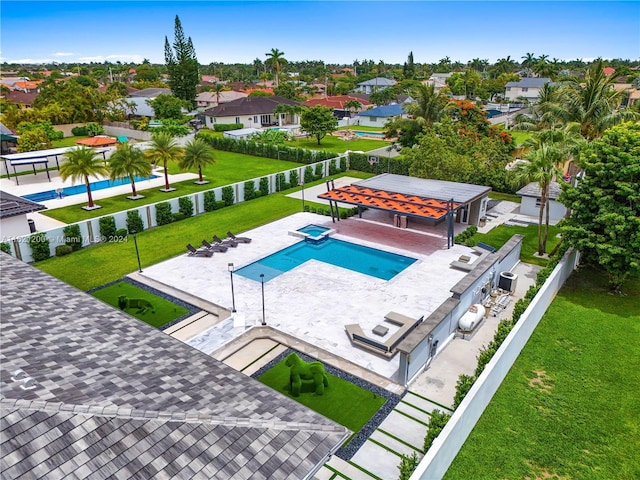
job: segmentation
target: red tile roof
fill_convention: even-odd
[[[318,105],[325,106],[334,109],[344,109],[344,104],[350,101],[357,101],[363,106],[368,106],[373,104],[367,100],[347,95],[341,95],[339,96],[333,96],[320,98],[316,98],[308,100],[303,103],[306,106],[312,107]]]

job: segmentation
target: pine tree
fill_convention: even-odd
[[[181,99],[189,102],[195,107],[196,88],[200,81],[199,66],[194,47],[192,42],[191,37],[185,38],[180,20],[177,15],[175,19],[174,40],[172,47],[165,35],[165,61],[169,77],[169,84],[172,91],[175,96]]]

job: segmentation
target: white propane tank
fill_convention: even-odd
[[[460,318],[459,323],[459,328],[461,331],[468,332],[472,331],[475,327],[482,319],[485,313],[485,307],[481,304],[473,304],[465,314]]]

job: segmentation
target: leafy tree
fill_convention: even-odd
[[[39,129],[45,132],[49,140],[59,140],[63,138],[63,132],[54,129],[50,122],[46,121],[42,122],[21,122],[16,129],[16,134],[21,135],[29,130]]]
[[[179,161],[180,168],[186,170],[196,168],[198,169],[199,178],[197,182],[198,184],[207,183],[203,179],[202,168],[208,165],[213,165],[215,162],[215,151],[206,141],[200,138],[194,138],[186,143],[183,155]]]
[[[128,143],[122,143],[117,146],[116,151],[110,156],[109,160],[110,176],[112,180],[119,178],[129,178],[131,185],[133,198],[140,198],[137,193],[135,186],[135,176],[150,176],[152,169],[151,164],[143,152],[136,147]]]
[[[298,95],[294,84],[290,82],[285,82],[274,88],[274,94],[281,97],[287,98],[293,100],[298,100]]]
[[[185,106],[186,102],[173,95],[161,94],[155,98],[147,101],[147,103],[153,108],[156,119],[174,119],[178,120],[182,118],[183,115],[182,110]]]
[[[101,92],[96,88],[89,86],[84,86],[73,78],[67,81],[59,82],[49,79],[42,83],[40,89],[40,93],[34,101],[33,107],[36,109],[44,108],[53,104],[58,104],[63,112],[67,112],[68,117],[67,122],[78,123],[94,121],[101,121],[108,103],[109,97]]]
[[[630,275],[637,274],[640,270],[640,125],[627,123],[608,129],[601,139],[596,140],[587,146],[582,158],[585,176],[574,188],[564,184],[560,200],[572,213],[563,223],[563,239],[581,251],[584,260],[601,267],[608,273],[610,290],[617,293]]]
[[[106,176],[109,174],[109,169],[101,156],[92,149],[87,147],[81,146],[81,147],[65,152],[66,161],[60,165],[59,173],[62,180],[64,181],[70,178],[75,182],[80,180],[84,181],[86,187],[88,198],[88,207],[93,209],[94,205],[91,192],[89,177],[93,176],[97,178],[101,175]]]
[[[178,145],[174,138],[170,133],[162,131],[153,133],[150,146],[146,153],[147,158],[154,164],[160,163],[163,165],[165,181],[165,186],[162,191],[168,192],[172,190],[169,184],[168,175],[168,170],[167,165],[169,161],[179,161],[183,154],[183,148]]]
[[[393,89],[389,88],[385,88],[375,91],[370,94],[369,98],[370,102],[376,105],[387,105],[396,100],[397,95]]]
[[[43,129],[38,128],[36,129],[29,130],[19,136],[17,143],[17,151],[20,153],[34,151],[51,148],[52,144],[46,133]]]
[[[279,86],[279,74],[283,66],[287,64],[287,61],[284,57],[284,52],[280,51],[276,48],[272,48],[271,51],[265,54],[268,58],[265,62],[266,65],[271,67],[275,73],[275,82],[276,86]]]
[[[307,134],[316,137],[319,146],[322,138],[337,128],[338,124],[337,118],[333,114],[333,109],[319,105],[313,106],[315,107],[305,109],[301,116],[301,120],[300,124],[303,131]]]
[[[165,35],[165,60],[167,72],[169,76],[169,85],[174,95],[180,99],[189,102],[192,108],[195,107],[196,88],[200,81],[199,66],[195,51],[191,37],[185,38],[182,26],[179,18],[176,14],[174,30],[174,39],[173,48],[169,43],[168,39]]]
[[[149,61],[145,59],[142,64],[136,67],[136,72],[135,81],[148,81],[153,82],[159,80],[160,76],[156,68],[151,65]]]

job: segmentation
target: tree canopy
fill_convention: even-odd
[[[175,21],[173,46],[171,46],[165,35],[165,61],[167,70],[169,77],[169,84],[172,91],[175,96],[190,103],[195,108],[196,88],[200,81],[199,66],[195,51],[191,37],[185,38],[180,19],[176,16]]]
[[[303,131],[307,134],[316,137],[318,145],[320,145],[321,139],[329,133],[336,129],[338,125],[338,120],[333,114],[333,109],[319,105],[313,106],[315,107],[305,109],[302,114],[300,124]]]

